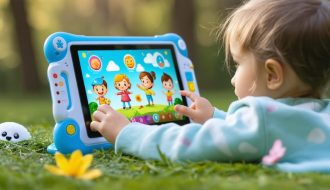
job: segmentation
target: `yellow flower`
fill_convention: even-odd
[[[142,100],[141,96],[140,95],[136,95],[135,98],[137,102],[141,102]]]
[[[91,164],[93,159],[93,155],[89,154],[85,156],[83,156],[80,150],[75,150],[72,154],[69,160],[62,154],[57,152],[55,155],[55,159],[57,167],[52,165],[45,165],[45,169],[46,169],[50,172],[55,175],[68,176],[75,177],[73,178],[88,180],[96,178],[102,175],[101,171],[98,169],[87,170]]]

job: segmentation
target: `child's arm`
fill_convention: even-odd
[[[97,111],[94,115],[95,121],[92,122],[91,127],[99,131],[106,138],[111,142],[115,144],[115,152],[120,151],[146,159],[161,159],[158,149],[170,159],[179,161],[184,160],[198,161],[201,160],[235,161],[243,160],[250,161],[260,159],[266,152],[266,135],[262,113],[257,106],[242,102],[233,105],[225,119],[212,118],[203,124],[192,123],[184,126],[179,126],[172,123],[157,126],[153,126],[136,123],[131,123],[123,116],[108,106],[101,106],[102,114]],[[100,121],[101,117],[105,118]]]
[[[140,89],[144,91],[144,93],[146,89],[140,85],[139,84],[135,85]]]
[[[213,118],[225,119],[224,118],[226,117],[227,113],[222,110],[220,110],[216,108],[214,108]]]

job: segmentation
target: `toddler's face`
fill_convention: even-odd
[[[247,96],[267,96],[268,91],[267,90],[266,81],[265,77],[267,76],[262,68],[258,69],[258,64],[254,56],[251,52],[245,51],[242,50],[240,45],[235,41],[230,42],[230,50],[234,60],[236,64],[236,71],[234,76],[232,77],[231,82],[235,89],[235,93],[239,100]]]
[[[163,81],[162,86],[163,84],[163,88],[165,88],[167,90],[171,90],[173,88],[173,84],[171,80],[167,80],[169,81]]]
[[[116,81],[115,85],[117,88],[118,89],[121,91],[127,90],[130,86],[128,82],[127,83],[126,79],[121,80],[123,81],[117,82]]]
[[[103,85],[95,85],[93,88],[94,91],[97,95],[102,96],[106,94],[108,92],[107,87],[104,86],[106,85],[101,84]]]
[[[146,76],[145,76],[141,78],[142,86],[143,86],[147,89],[150,89],[153,85],[153,84],[150,79]]]

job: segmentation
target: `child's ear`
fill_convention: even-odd
[[[265,69],[267,77],[267,87],[271,90],[275,90],[281,87],[283,83],[284,79],[284,69],[281,63],[273,59],[267,59],[265,63]]]

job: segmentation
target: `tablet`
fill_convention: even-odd
[[[189,119],[176,114],[173,107],[177,104],[187,105],[186,98],[180,95],[180,91],[183,87],[176,59],[173,45],[167,44],[149,44],[99,45],[71,45],[71,51],[78,88],[88,136],[91,138],[102,136],[97,132],[90,131],[90,123],[93,119],[92,114],[100,105],[105,104],[109,105],[114,109],[126,116],[130,121],[153,125],[174,122],[180,124],[184,124],[189,123]]]
[[[199,94],[193,65],[188,56],[186,45],[182,38],[175,34],[168,34],[157,36],[144,37],[124,36],[88,36],[76,35],[62,32],[58,32],[49,36],[45,41],[44,50],[45,56],[49,64],[47,73],[49,82],[53,108],[53,115],[56,123],[54,128],[53,137],[54,142],[47,149],[50,154],[59,151],[63,153],[70,153],[79,148],[85,154],[97,149],[106,149],[113,148],[111,144],[97,132],[90,130],[90,124],[93,119],[93,114],[99,106],[106,104],[125,116],[132,122],[138,122],[156,127],[161,124],[172,122],[181,125],[191,122],[189,118],[178,115],[174,110],[174,106],[179,104],[189,106],[193,103],[181,95],[179,90],[185,90]]]

